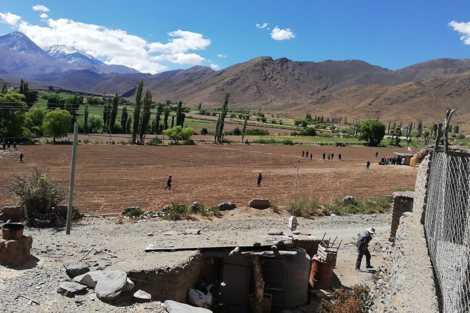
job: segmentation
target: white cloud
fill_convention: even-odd
[[[264,23],[262,24],[256,24],[256,27],[262,29],[267,27],[268,25],[268,23]]]
[[[466,22],[457,22],[453,21],[448,24],[454,29],[452,30],[454,30],[458,32],[462,35],[460,38],[466,45],[470,45],[470,22],[464,23]]]
[[[226,55],[220,54],[216,55],[220,58],[225,58],[228,56]]]
[[[40,18],[44,19],[48,18],[48,15],[44,13],[43,12],[40,16]]]
[[[277,26],[272,30],[271,35],[271,37],[272,39],[281,41],[282,40],[288,40],[292,38],[295,38],[295,34],[289,28],[285,29],[281,29]]]
[[[43,5],[35,5],[31,8],[35,11],[44,12],[49,12],[50,10],[46,7]]]
[[[47,26],[34,25],[11,13],[0,13],[1,22],[15,26],[41,47],[48,47],[56,44],[72,46],[101,60],[108,64],[116,64],[125,65],[143,72],[154,73],[168,70],[168,66],[161,62],[167,62],[178,64],[200,65],[208,60],[190,50],[204,50],[212,43],[209,39],[205,39],[202,34],[180,30],[167,33],[171,37],[167,43],[151,42],[141,37],[130,34],[123,30],[113,29],[98,25],[84,23],[62,18],[54,20],[50,18],[45,19]]]
[[[214,70],[218,70],[220,67],[218,65],[214,64],[210,64],[210,67]]]
[[[17,15],[16,15],[9,12],[5,13],[0,13],[0,22],[10,25],[15,26],[21,19],[21,17]]]

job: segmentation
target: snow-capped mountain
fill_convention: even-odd
[[[80,51],[73,47],[62,45],[54,45],[44,50],[48,54],[55,59],[63,61],[72,64],[80,65],[84,65],[99,66],[104,65],[104,63],[96,59],[92,56],[86,53]]]
[[[24,34],[16,31],[6,35],[0,36],[0,47],[3,47],[11,51],[15,51],[15,52],[43,57],[48,57],[44,50],[39,47]]]

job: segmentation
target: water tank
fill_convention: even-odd
[[[307,304],[308,298],[309,279],[311,266],[311,259],[304,249],[296,247],[287,249],[291,251],[298,251],[296,256],[285,257],[286,269],[286,293],[284,309],[292,309]]]
[[[283,256],[272,258],[263,258],[262,266],[265,283],[265,292],[272,295],[272,312],[280,312],[285,309],[292,309],[307,304],[308,298],[309,279],[311,266],[310,257],[304,249],[296,247],[288,247],[281,250],[294,251],[298,253],[294,256]]]

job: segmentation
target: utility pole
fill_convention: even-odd
[[[297,162],[297,167],[296,180],[295,185],[294,196],[293,205],[292,216],[294,216],[295,210],[296,194],[297,189],[298,177],[300,161],[299,159]]]
[[[73,200],[74,184],[75,174],[76,154],[78,138],[78,125],[76,122],[74,125],[74,136],[72,154],[72,158],[70,176],[69,194],[68,199],[67,217],[66,224],[66,234],[68,235],[70,234],[72,219]]]

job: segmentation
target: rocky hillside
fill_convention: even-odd
[[[423,81],[410,82],[394,86],[366,85],[350,87],[327,95],[320,96],[290,110],[295,115],[300,116],[307,112],[313,115],[336,116],[346,117],[350,120],[359,120],[367,118],[375,118],[385,121],[415,121],[421,119],[426,123],[430,123],[443,119],[447,107],[457,108],[457,112],[453,117],[453,122],[465,124],[470,120],[470,107],[467,102],[470,97],[470,73],[464,73],[455,75],[441,77]]]

